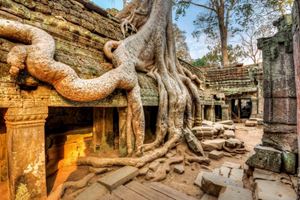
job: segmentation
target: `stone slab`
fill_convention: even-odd
[[[98,183],[94,183],[86,189],[75,198],[75,200],[96,200],[100,199],[104,196],[109,192],[107,188],[104,186]]]
[[[208,194],[218,197],[220,192],[222,189],[228,187],[226,186],[243,187],[243,182],[239,181],[232,180],[232,179],[221,176],[216,175],[210,172],[203,172],[201,182],[201,189],[204,191]]]
[[[258,122],[256,121],[250,120],[246,120],[245,125],[247,127],[254,127],[258,125]]]
[[[233,169],[230,171],[230,175],[229,178],[230,178],[237,181],[243,181],[244,174],[244,170],[242,169]]]
[[[280,172],[281,170],[282,161],[281,156],[282,152],[270,147],[266,147],[258,145],[254,148],[255,152],[255,154],[250,157],[245,163],[251,167],[269,170],[275,172]]]
[[[254,181],[256,182],[255,195],[256,199],[261,200],[296,200],[297,198],[296,192],[294,190],[290,185],[285,184],[275,181],[259,180]]]
[[[210,158],[216,160],[218,160],[224,157],[224,153],[221,151],[214,150],[212,151],[208,154],[209,159]]]
[[[129,166],[125,166],[111,173],[106,175],[98,180],[98,182],[102,184],[108,188],[111,191],[115,189],[119,186],[127,182],[135,177],[139,174],[139,169],[134,167]]]
[[[241,167],[242,166],[238,163],[229,162],[225,162],[221,165],[232,169],[236,168],[234,169],[240,169]]]
[[[230,130],[225,130],[224,133],[224,137],[227,139],[231,138],[235,138],[235,134],[234,131]]]
[[[229,186],[225,188],[220,192],[218,199],[219,200],[253,200],[252,196],[252,192],[250,190],[239,187],[233,187]]]
[[[225,140],[223,139],[216,139],[212,140],[208,140],[201,142],[203,149],[207,151],[218,150],[222,150],[223,146],[224,143],[225,145]]]
[[[230,168],[223,166],[221,166],[220,169],[219,173],[220,172],[219,174],[224,177],[228,178],[231,170]]]

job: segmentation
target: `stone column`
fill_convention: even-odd
[[[252,105],[251,114],[250,118],[256,118],[258,113],[258,99],[253,97],[254,98],[251,98]]]
[[[6,113],[5,116],[7,131],[8,166],[9,175],[10,199],[46,199],[47,195],[45,169],[45,120],[48,115],[48,107],[34,107],[32,108],[9,108]]]
[[[221,105],[222,111],[222,121],[229,120],[230,119],[229,114],[229,105]]]
[[[215,122],[215,105],[211,105],[209,108],[209,121]]]
[[[113,121],[113,108],[94,108],[93,119],[93,140],[94,150],[97,151],[108,151],[113,150],[114,146],[114,142]]]

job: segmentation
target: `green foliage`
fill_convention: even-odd
[[[199,67],[206,66],[204,67],[220,66],[222,62],[221,46],[219,45],[218,45],[208,49],[211,51],[201,58],[195,60],[193,64],[195,66]],[[244,58],[244,52],[242,47],[238,45],[234,46],[230,45],[228,47],[229,60],[229,64],[233,64],[238,63],[240,59]]]

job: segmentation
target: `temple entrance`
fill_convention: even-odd
[[[215,105],[215,117],[216,121],[221,121],[222,119],[222,107],[219,105]]]
[[[243,119],[249,119],[251,115],[252,107],[252,102],[250,98],[248,99],[232,99],[231,102],[231,111],[232,119],[238,122],[239,122]]]

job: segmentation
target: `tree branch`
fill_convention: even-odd
[[[193,2],[190,0],[182,0],[178,2],[179,4],[182,3],[187,3],[200,7],[210,10],[216,13],[218,12],[215,10],[215,9],[205,5]]]

